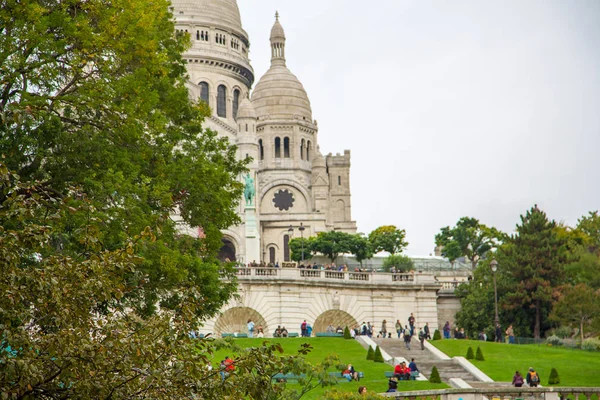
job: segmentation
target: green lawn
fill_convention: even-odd
[[[553,367],[557,369],[560,377],[560,386],[600,386],[600,353],[542,345],[510,345],[502,343],[484,342],[468,340],[440,340],[429,342],[449,356],[465,356],[470,345],[476,353],[477,346],[481,346],[485,361],[469,360],[495,381],[511,381],[516,370],[525,375],[529,367],[533,367],[540,375],[542,385],[547,386],[550,372]]]
[[[336,388],[341,391],[357,392],[359,386],[365,385],[370,392],[385,392],[387,388],[387,380],[384,375],[384,371],[392,371],[393,369],[390,365],[383,363],[377,363],[366,360],[366,351],[356,340],[347,340],[340,338],[287,338],[283,339],[235,339],[235,343],[240,347],[247,348],[260,345],[264,340],[273,343],[281,343],[285,354],[289,355],[296,354],[302,343],[310,343],[314,348],[306,357],[307,361],[316,364],[323,360],[328,355],[336,353],[344,364],[351,363],[356,370],[364,372],[364,377],[360,382],[340,380]],[[444,384],[432,384],[427,381],[403,381],[398,384],[398,390],[416,390],[439,389],[449,387]],[[302,398],[304,399],[320,399],[326,389],[317,388]],[[224,349],[215,353],[212,364],[217,367],[222,359],[227,355],[236,356],[228,353]],[[290,383],[290,387],[294,386]]]

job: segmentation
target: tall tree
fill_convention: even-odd
[[[589,212],[587,216],[584,216],[578,220],[577,229],[582,232],[586,235],[586,242],[591,252],[594,252],[600,256],[600,215],[597,210],[592,212]]]
[[[442,254],[452,262],[458,258],[464,256],[470,260],[473,271],[480,259],[484,258],[487,253],[498,245],[502,234],[493,227],[488,227],[475,218],[463,217],[457,223],[455,227],[451,228],[448,226],[441,229],[440,233],[435,236],[436,245],[443,247]]]
[[[554,305],[550,318],[565,325],[570,326],[574,325],[579,328],[580,337],[582,344],[584,339],[584,331],[587,326],[591,324],[594,319],[600,318],[600,290],[595,290],[584,284],[580,284],[575,286],[568,286],[564,288],[558,300]]]
[[[372,247],[370,241],[362,234],[356,234],[352,236],[349,245],[349,252],[354,255],[356,259],[360,264],[362,268],[363,261],[372,258],[373,254]]]
[[[391,254],[401,253],[408,245],[406,238],[406,230],[400,229],[393,225],[388,225],[379,227],[372,231],[369,235],[369,240],[372,246],[374,252],[386,251]]]
[[[168,0],[147,1],[141,0],[82,0],[50,1],[25,0],[4,2],[0,9],[0,150],[5,163],[25,180],[38,180],[43,187],[61,196],[68,196],[76,186],[92,206],[85,218],[80,214],[68,215],[56,222],[62,228],[55,231],[52,244],[66,255],[78,255],[86,249],[77,239],[79,230],[89,227],[98,231],[97,241],[108,250],[121,248],[129,238],[150,227],[160,235],[136,249],[145,260],[135,267],[149,277],[144,292],[138,294],[138,307],[150,315],[160,300],[165,308],[182,306],[175,288],[192,284],[204,289],[198,296],[198,316],[213,315],[229,297],[234,287],[219,279],[219,266],[209,261],[221,245],[221,230],[237,222],[235,206],[241,197],[242,186],[236,179],[245,168],[235,157],[235,148],[212,132],[201,129],[203,120],[208,114],[204,105],[194,106],[188,100],[185,65],[181,55],[190,42],[186,34],[176,34]],[[202,227],[205,235],[201,240],[180,235],[173,217],[176,213],[189,226]]]
[[[564,275],[564,265],[567,261],[566,240],[559,237],[556,228],[556,222],[548,220],[547,215],[535,205],[526,214],[521,216],[521,224],[516,226],[516,233],[507,239],[507,245],[499,249],[498,255],[500,263],[504,265],[508,273],[512,276],[514,284],[511,292],[506,295],[504,299],[508,307],[514,308],[523,306],[535,309],[535,317],[533,323],[534,338],[539,338],[541,333],[541,320],[544,310],[549,310],[553,296],[553,288],[563,283]]]
[[[289,242],[289,246],[291,253],[291,259],[294,261],[299,262],[303,260],[310,260],[313,256],[314,241],[314,237],[310,237],[308,238],[294,238]]]

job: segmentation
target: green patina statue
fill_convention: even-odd
[[[253,200],[255,196],[255,189],[254,180],[248,172],[245,177],[244,176],[245,182],[244,196],[246,201],[246,206],[252,206],[253,204]]]

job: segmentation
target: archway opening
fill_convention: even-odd
[[[219,336],[223,333],[248,333],[247,325],[249,318],[254,322],[255,326],[254,334],[256,335],[259,327],[262,327],[265,335],[265,337],[270,337],[268,327],[265,320],[260,313],[253,309],[248,307],[234,307],[224,312],[216,321],[213,334]]]
[[[339,310],[328,310],[320,315],[316,320],[313,326],[313,332],[325,332],[330,324],[336,329],[339,325],[343,328],[347,325],[350,329],[358,324],[355,318],[346,312]]]
[[[223,238],[222,241],[223,245],[219,251],[218,258],[221,262],[236,262],[236,252],[235,245],[229,239]]]

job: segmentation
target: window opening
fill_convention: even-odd
[[[226,118],[227,114],[226,109],[226,88],[223,84],[218,86],[217,101],[217,114],[219,117]]]
[[[286,158],[290,158],[290,139],[287,137],[285,137],[284,140],[284,157]]]
[[[199,87],[200,85],[200,99],[208,104],[209,102],[209,86],[207,82],[200,82]]]
[[[278,137],[276,137],[275,140],[275,158],[281,158],[281,139]]]

